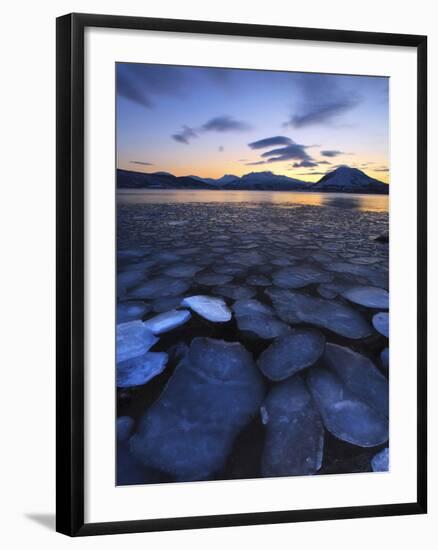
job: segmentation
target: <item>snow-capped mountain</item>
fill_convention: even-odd
[[[277,175],[269,171],[262,172],[253,172],[246,174],[241,177],[222,185],[222,189],[229,189],[244,190],[248,189],[263,190],[309,190],[311,185],[309,183],[282,175]]]
[[[220,178],[215,179],[213,178],[200,178],[202,177],[192,175],[188,176],[188,177],[210,184],[219,186],[225,184],[232,182],[232,181],[240,179],[237,175],[226,174]]]
[[[376,179],[370,177],[362,171],[356,168],[352,168],[347,166],[341,166],[325,174],[317,183],[312,186],[313,190],[346,192],[383,193],[388,193],[390,189],[388,185]]]
[[[198,176],[175,176],[166,172],[145,173],[122,170],[117,170],[117,186],[121,189],[212,189],[235,190],[307,191],[330,192],[363,193],[375,193],[386,194],[390,191],[388,185],[368,176],[360,170],[346,166],[342,166],[329,172],[316,183],[307,182],[282,175],[278,175],[268,171],[260,172],[251,172],[240,177],[228,174],[218,179],[208,178],[202,178]]]

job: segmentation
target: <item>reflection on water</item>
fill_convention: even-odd
[[[303,192],[269,191],[242,191],[200,190],[181,190],[157,189],[137,190],[125,189],[118,191],[118,200],[120,204],[164,203],[246,203],[250,206],[260,203],[268,203],[286,207],[293,207],[299,205],[328,206],[342,208],[355,209],[363,211],[388,212],[389,200],[388,195],[353,194],[331,193]]]

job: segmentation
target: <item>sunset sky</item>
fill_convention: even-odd
[[[359,168],[372,177],[389,182],[388,153],[389,79],[382,77],[351,76],[230,69],[223,69],[118,63],[116,67],[117,77],[117,163],[119,168],[143,172],[167,171],[178,176],[187,175],[216,178],[228,174],[241,175],[251,172],[269,171],[308,181],[317,181],[328,171],[343,164]]]

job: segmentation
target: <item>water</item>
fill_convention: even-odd
[[[384,195],[300,192],[274,191],[244,191],[200,190],[186,190],[180,191],[176,190],[160,189],[136,190],[127,189],[118,191],[118,204],[160,204],[175,203],[179,204],[192,203],[245,203],[250,206],[262,203],[268,203],[272,205],[285,206],[305,205],[314,206],[331,206],[341,208],[354,209],[365,212],[388,212],[389,206],[389,195]]]
[[[372,286],[388,290],[388,245],[375,239],[388,231],[388,196],[290,192],[159,190],[119,190],[117,197],[118,287],[118,305],[122,314],[135,305],[136,318],[147,321],[158,313],[179,306],[184,297],[198,295],[221,298],[233,312],[231,320],[224,322],[212,322],[193,312],[186,323],[160,335],[151,351],[165,353],[169,358],[165,370],[143,385],[130,388],[117,388],[117,416],[128,416],[136,434],[144,416],[159,399],[182,357],[196,337],[202,337],[241,344],[250,354],[254,365],[272,342],[271,336],[261,335],[257,325],[261,317],[253,317],[250,324],[240,322],[233,307],[238,299],[253,298],[269,313],[262,320],[320,331],[327,343],[340,345],[372,361],[387,379],[388,369],[381,359],[382,351],[388,348],[388,339],[373,328],[372,317],[380,310],[351,302],[342,294],[352,286]],[[240,479],[261,477],[263,458],[267,451],[266,427],[259,415],[255,415],[236,438],[225,463],[209,479]],[[354,445],[331,434],[330,425],[324,429],[324,446],[321,467],[316,474],[371,472],[371,459],[388,444],[369,447]],[[175,482],[167,466],[152,472],[139,466],[125,444],[118,451],[119,484]],[[349,319],[359,316],[370,329],[359,335],[337,330],[339,306],[349,307]],[[303,279],[303,287],[294,289],[294,303],[277,304],[272,298],[276,285],[297,280]],[[321,361],[299,373],[305,381]],[[264,381],[267,393],[274,389],[275,383],[265,377]],[[310,315],[308,304],[317,303],[318,315]],[[306,300],[304,316],[297,315],[297,306]],[[310,418],[314,429],[320,422],[318,415]],[[299,472],[306,473],[307,464],[301,464]],[[323,308],[315,299],[325,299]],[[289,475],[298,475],[295,466]],[[198,480],[207,479],[200,471]],[[222,278],[228,283],[214,283]],[[329,304],[337,304],[336,312]],[[285,269],[295,273],[293,278]],[[150,291],[144,293],[145,283]]]

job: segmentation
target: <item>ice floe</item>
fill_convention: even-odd
[[[225,302],[221,298],[202,295],[197,295],[184,298],[181,303],[182,306],[188,307],[202,317],[212,322],[226,322],[231,320],[232,314]]]
[[[277,339],[262,353],[257,362],[260,369],[266,377],[274,381],[281,381],[291,376],[301,370],[311,366],[316,363],[323,353],[325,345],[325,338],[323,334],[314,329],[294,329]]]
[[[144,320],[144,325],[153,333],[158,335],[167,332],[184,324],[190,319],[191,315],[189,311],[185,310],[175,310],[175,309],[160,314],[153,317],[145,321]]]

